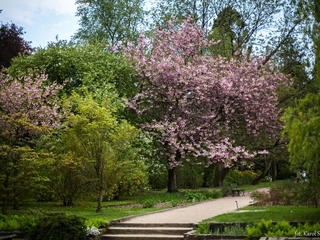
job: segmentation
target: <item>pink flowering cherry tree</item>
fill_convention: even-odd
[[[52,85],[45,86],[47,78],[46,75],[33,76],[32,72],[29,76],[18,79],[13,79],[8,75],[0,71],[0,166],[0,175],[1,179],[0,184],[0,192],[2,196],[2,213],[6,213],[9,202],[13,198],[14,209],[18,209],[18,198],[31,191],[29,187],[39,179],[38,169],[40,160],[35,149],[36,142],[42,135],[46,134],[53,128],[59,126],[62,115],[59,111],[57,92],[64,86]]]
[[[262,65],[262,59],[250,59],[240,56],[230,60],[217,56],[207,54],[206,48],[214,43],[206,39],[203,29],[187,20],[179,26],[174,26],[169,21],[167,30],[156,30],[153,39],[148,39],[143,35],[141,35],[137,46],[131,45],[125,48],[125,52],[135,64],[136,71],[140,78],[139,85],[142,91],[129,101],[129,105],[136,113],[141,120],[141,127],[156,138],[161,145],[160,154],[166,157],[169,171],[168,191],[173,192],[178,190],[176,183],[176,167],[182,165],[185,160],[191,160],[198,164],[198,159],[207,159],[207,165],[220,162],[228,166],[242,158],[253,158],[257,153],[247,151],[245,146],[238,144],[232,139],[234,131],[240,128],[245,128],[246,134],[257,136],[262,132],[272,135],[278,134],[279,125],[277,120],[280,111],[277,107],[277,96],[276,91],[279,86],[288,83],[287,78],[267,65]]]
[[[57,92],[62,89],[63,85],[52,84],[46,86],[47,76],[43,74],[33,77],[32,74],[18,79],[13,79],[8,75],[2,72],[0,74],[0,128],[2,129],[1,133],[8,144],[19,145],[30,145],[36,137],[48,130],[59,125],[62,116],[59,110]]]

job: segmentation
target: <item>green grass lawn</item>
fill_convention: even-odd
[[[306,221],[313,222],[320,222],[320,208],[303,206],[272,206],[262,207],[249,206],[244,208],[241,208],[239,212],[230,213],[221,215],[205,220],[205,222],[246,222],[251,223],[258,222],[263,219],[267,220],[278,221],[284,220],[289,221],[308,222]]]
[[[60,202],[49,202],[45,203],[31,202],[26,203],[21,205],[20,210],[13,210],[9,211],[9,215],[20,215],[24,214],[41,212],[44,213],[60,212],[64,212],[68,214],[83,217],[87,219],[103,219],[107,222],[117,219],[125,217],[147,213],[162,210],[161,208],[152,208],[134,207],[130,206],[135,202],[129,201],[112,201],[110,202],[103,202],[103,207],[100,213],[95,212],[97,206],[97,202],[78,202],[73,206],[67,206],[69,207],[62,206]]]
[[[121,199],[121,201],[109,201],[103,202],[102,212],[98,213],[95,212],[97,204],[97,202],[76,202],[75,206],[69,207],[62,206],[61,202],[49,202],[45,203],[37,202],[32,202],[22,203],[18,211],[9,210],[9,215],[17,215],[41,212],[62,212],[83,217],[87,219],[102,219],[107,222],[113,220],[131,216],[143,214],[158,211],[175,206],[183,204],[189,204],[186,202],[185,195],[181,192],[189,192],[206,194],[211,191],[212,192],[217,191],[220,189],[205,188],[207,189],[188,190],[184,190],[179,193],[167,193],[166,190],[158,191],[148,191],[135,196],[131,196]],[[281,220],[294,221],[320,221],[320,208],[300,206],[279,206],[257,207],[250,206],[240,210],[247,210],[250,212],[239,212],[224,214],[207,220],[205,221],[228,222],[257,222],[263,219],[277,221]],[[253,191],[258,188],[270,187],[274,183],[264,182],[257,185],[240,186],[247,192]],[[145,207],[141,206],[146,202],[151,203],[150,207]],[[156,203],[161,203],[160,206],[153,206],[151,205]]]

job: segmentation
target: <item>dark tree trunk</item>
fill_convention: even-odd
[[[4,196],[2,200],[2,214],[7,214],[8,204],[8,196]]]
[[[17,186],[17,182],[14,182],[13,193],[13,209],[15,210],[19,210],[19,200],[18,198],[19,190]]]
[[[265,162],[264,166],[265,165],[264,171],[256,178],[252,181],[252,184],[255,185],[259,183],[261,179],[263,179],[266,175],[269,170],[270,170],[273,160],[274,159],[266,159]]]
[[[276,159],[273,159],[272,162],[272,172],[271,173],[272,181],[276,181],[277,177],[277,164]]]
[[[176,173],[177,172],[175,167],[168,170],[168,191],[169,193],[178,192]]]
[[[102,209],[102,204],[104,192],[104,187],[102,186],[100,186],[99,192],[98,203],[96,211],[96,213],[100,213]]]
[[[177,179],[177,174],[176,167],[170,168],[170,166],[169,165],[168,174],[168,191],[169,193],[178,192]],[[178,162],[180,161],[181,157],[181,153],[178,151],[176,153],[175,161]]]
[[[223,186],[223,182],[226,176],[229,171],[229,168],[225,168],[223,163],[217,162],[219,163],[215,163],[215,172],[213,182],[213,187],[221,187]]]
[[[9,174],[6,174],[6,176],[5,180],[3,184],[4,188],[4,191],[2,199],[2,214],[7,214],[8,205],[9,197],[9,193],[10,195],[8,188],[9,190]]]

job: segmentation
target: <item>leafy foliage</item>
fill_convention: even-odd
[[[318,192],[314,192],[315,190],[312,184],[305,182],[301,182],[297,183],[289,180],[289,181],[280,182],[274,185],[271,185],[269,192],[259,191],[253,191],[250,196],[255,201],[257,205],[265,206],[274,205],[287,205],[285,206],[294,205],[305,205],[309,206],[315,204],[313,205],[317,205],[317,199],[314,197],[317,196]]]
[[[200,193],[190,192],[186,192],[185,195],[184,195],[187,202],[199,202],[204,200],[205,198],[206,200],[206,196],[204,194]]]
[[[41,217],[35,226],[29,231],[28,235],[28,239],[37,240],[42,240],[61,239],[70,240],[74,239],[85,240],[86,238],[86,229],[84,225],[85,220],[83,218],[75,216],[68,216],[64,214],[48,214],[48,215]]]
[[[317,236],[320,225],[319,223],[313,224],[306,223],[304,224],[299,223],[298,226],[292,226],[289,222],[285,221],[280,221],[275,223],[270,220],[264,220],[264,219],[252,227],[247,227],[247,237],[250,239],[258,239],[262,237],[308,237],[312,236],[316,237]]]
[[[133,40],[137,38],[144,16],[144,12],[143,8],[144,4],[144,0],[135,0],[127,1],[123,0],[119,1],[110,1],[100,0],[96,1],[88,0],[76,0],[77,10],[76,16],[80,17],[80,28],[75,35],[75,38],[83,41],[97,41],[106,40],[111,46],[127,39]]]
[[[81,86],[86,86],[88,90],[95,93],[95,98],[100,99],[107,94],[111,98],[116,102],[117,98],[133,96],[137,91],[134,85],[135,79],[134,69],[121,55],[109,52],[106,46],[108,44],[104,41],[98,42],[91,44],[76,44],[65,41],[59,41],[55,43],[51,42],[46,48],[39,49],[30,56],[20,56],[14,60],[11,66],[8,70],[11,76],[18,77],[27,74],[30,68],[34,71],[42,71],[46,73],[49,82],[61,84],[66,82],[64,89],[66,93],[70,94],[72,90],[76,91]]]
[[[0,215],[0,231],[24,231],[28,230],[36,224],[36,217],[32,215],[14,215],[10,216],[4,215]]]
[[[319,190],[319,168],[320,170],[319,161],[320,157],[319,154],[320,146],[319,142],[320,136],[320,93],[308,94],[305,98],[298,101],[295,107],[287,108],[282,119],[285,123],[284,132],[284,136],[288,136],[289,140],[288,148],[290,155],[290,160],[293,167],[299,171],[306,169],[308,175],[313,183],[315,188]]]
[[[210,224],[206,222],[202,222],[198,224],[196,228],[196,232],[199,234],[212,234],[212,230],[210,228]]]
[[[236,170],[232,171],[230,171],[225,179],[226,183],[236,183],[239,185],[249,185],[258,175],[259,174],[251,170],[244,170],[242,171]]]
[[[16,57],[20,54],[25,55],[27,55],[33,50],[30,45],[30,42],[25,41],[22,37],[24,33],[22,27],[17,27],[14,23],[10,23],[4,24],[1,21],[0,32],[0,66],[7,68],[11,65],[11,63],[12,59]]]
[[[45,75],[36,75],[34,78],[32,74],[17,79],[13,79],[2,71],[0,74],[0,136],[0,160],[2,168],[0,170],[0,191],[3,197],[2,212],[5,213],[9,202],[13,200],[15,209],[18,209],[18,199],[21,195],[32,192],[34,184],[44,179],[39,174],[37,170],[42,166],[43,161],[39,161],[40,157],[40,153],[36,151],[36,144],[40,137],[47,135],[54,128],[58,126],[63,116],[59,110],[57,94],[62,87],[55,84],[48,86],[45,85],[47,79]]]
[[[118,121],[114,114],[116,110],[111,105],[107,98],[100,104],[94,101],[91,95],[85,89],[82,96],[74,92],[65,103],[70,112],[66,122],[66,129],[61,136],[62,149],[71,154],[75,158],[81,160],[85,170],[84,174],[91,180],[91,186],[99,193],[97,212],[101,211],[101,203],[105,194],[110,200],[119,190],[126,191],[131,194],[146,184],[146,177],[144,170],[143,163],[137,160],[137,152],[133,145],[138,133],[136,129],[125,121]]]

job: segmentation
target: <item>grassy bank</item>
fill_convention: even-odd
[[[244,222],[253,223],[258,222],[262,219],[276,221],[280,221],[285,220],[291,222],[308,222],[306,221],[313,222],[320,222],[320,208],[303,206],[275,206],[259,207],[249,206],[244,208],[241,208],[239,212],[230,213],[221,215],[206,220],[203,222]]]
[[[29,214],[38,215],[42,213],[46,213],[63,212],[69,215],[74,215],[88,219],[102,219],[106,222],[113,220],[136,215],[144,214],[182,205],[192,204],[192,203],[221,197],[222,195],[219,189],[199,189],[197,190],[183,190],[178,193],[167,193],[166,190],[158,191],[147,191],[138,195],[125,197],[120,201],[105,201],[102,205],[102,211],[98,213],[95,212],[97,206],[97,202],[80,201],[76,202],[74,206],[62,206],[61,202],[27,202],[21,203],[19,210],[9,210],[8,215],[27,215]]]

